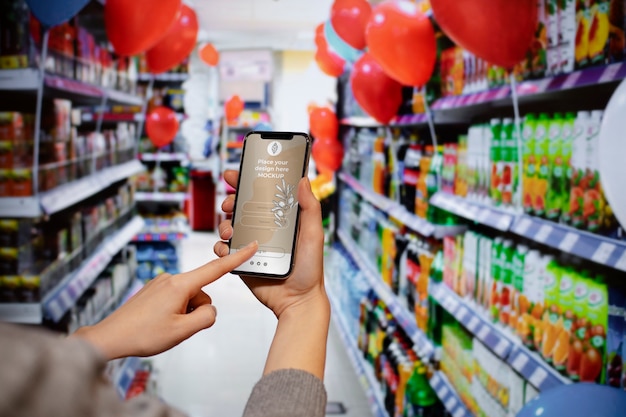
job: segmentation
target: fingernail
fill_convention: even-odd
[[[214,311],[215,317],[217,316],[217,310],[215,306],[213,305],[211,305],[211,306]]]
[[[256,246],[254,245],[258,245],[258,241],[256,240],[253,241],[247,245],[247,248],[250,248]]]

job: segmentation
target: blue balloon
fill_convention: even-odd
[[[517,417],[622,417],[626,415],[626,392],[609,386],[589,383],[574,383],[576,384],[563,385],[543,392],[524,406],[517,415]]]
[[[324,24],[324,34],[327,42],[330,48],[346,61],[352,63],[356,62],[362,54],[363,52],[355,48],[348,44],[342,39],[341,39],[332,26],[330,20]]]
[[[40,21],[43,26],[47,29],[60,24],[66,22],[77,14],[84,6],[88,4],[90,0],[25,0],[34,16]]]

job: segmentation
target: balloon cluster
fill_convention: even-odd
[[[337,171],[341,165],[343,157],[343,147],[338,138],[339,124],[336,115],[333,110],[328,107],[321,107],[314,105],[309,105],[309,119],[310,131],[314,138],[312,149],[312,156],[317,168],[320,173],[327,174]]]

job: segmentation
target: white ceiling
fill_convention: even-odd
[[[314,50],[314,31],[316,26],[329,18],[330,10],[333,0],[188,0],[187,3],[194,7],[199,19],[201,28],[198,41],[205,42],[212,42],[218,49],[269,48],[276,50]]]

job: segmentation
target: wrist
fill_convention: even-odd
[[[110,360],[115,359],[120,356],[113,353],[111,348],[107,347],[107,343],[103,337],[99,335],[97,325],[92,326],[84,326],[76,330],[70,337],[73,338],[78,338],[86,342],[98,351],[107,361]]]
[[[330,322],[330,303],[326,293],[323,287],[320,288],[311,292],[297,301],[289,305],[277,315],[278,321],[282,320],[296,318],[300,318],[304,316],[308,317],[312,317]]]

